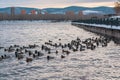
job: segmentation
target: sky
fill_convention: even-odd
[[[39,9],[46,8],[61,8],[69,6],[80,6],[89,7],[104,6],[108,6],[113,7],[114,6],[114,2],[118,0],[0,0],[0,8],[7,7],[28,7],[41,8]]]

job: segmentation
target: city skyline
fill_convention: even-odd
[[[26,0],[0,0],[0,8],[7,7],[28,7],[39,8],[43,9],[41,8],[61,8],[69,6],[79,6],[90,7],[105,6],[113,7],[114,6],[114,2],[118,0],[99,0],[101,1],[93,0],[95,1],[91,0],[43,0],[45,1],[41,0],[28,0],[30,1]]]

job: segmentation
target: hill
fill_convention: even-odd
[[[37,10],[35,11],[41,10],[42,12],[46,12],[45,11],[49,13],[56,14],[63,14],[67,11],[75,11],[73,12],[78,13],[80,11],[89,10],[93,11],[97,11],[101,12],[105,14],[114,14],[115,12],[113,8],[111,7],[107,7],[103,6],[90,8],[88,7],[74,6],[68,6],[70,7],[60,8],[47,8],[41,9],[35,8],[21,7],[15,7],[15,14],[20,14],[21,10],[26,10],[27,13],[30,13],[31,10]],[[6,13],[10,14],[10,7],[5,7],[7,8],[0,8],[0,13]]]

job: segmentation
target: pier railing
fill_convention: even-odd
[[[110,19],[95,19],[81,20],[77,20],[72,22],[72,25],[76,26],[80,28],[82,28],[88,31],[99,34],[105,36],[110,37],[115,43],[120,44],[120,18],[114,18],[116,19],[112,18]]]
[[[104,19],[94,19],[80,20],[76,20],[72,22],[84,23],[91,24],[96,24],[107,25],[116,26],[120,26],[120,18],[106,18]]]

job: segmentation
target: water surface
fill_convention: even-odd
[[[5,54],[12,55],[13,57],[10,58],[5,60],[0,61],[0,80],[120,80],[120,46],[119,46],[115,44],[111,41],[108,45],[107,47],[99,47],[93,51],[89,50],[86,50],[82,52],[78,51],[79,52],[73,52],[68,56],[64,59],[60,59],[60,55],[52,55],[56,58],[48,62],[46,58],[46,54],[44,51],[45,55],[44,56],[36,59],[32,62],[31,63],[27,63],[26,64],[25,59],[19,60],[17,60],[14,56],[14,53],[8,53],[3,51],[5,50],[1,49],[0,50],[0,55]],[[17,44],[23,46],[23,45],[36,44],[41,46],[45,41],[51,40],[55,42],[59,42],[58,38],[61,38],[61,42],[63,43],[67,43],[74,39],[78,37],[83,40],[90,37],[98,37],[98,36],[92,33],[86,31],[82,29],[72,26],[70,22],[58,22],[54,23],[49,21],[1,21],[0,24],[0,46],[3,47],[7,47],[11,45]]]

